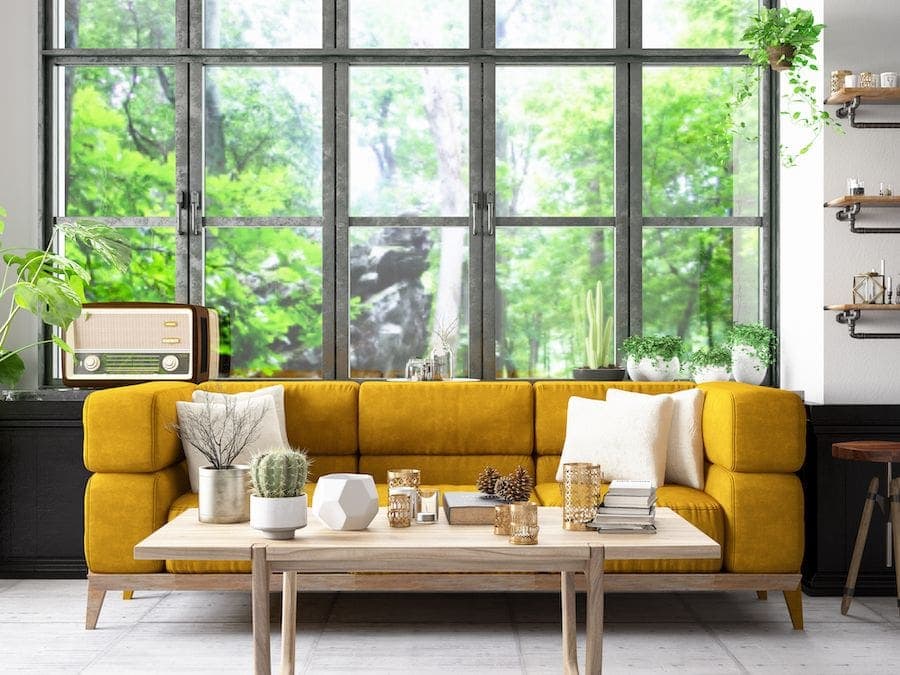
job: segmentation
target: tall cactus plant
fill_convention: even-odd
[[[578,342],[584,345],[587,362],[587,366],[592,369],[613,365],[613,317],[605,317],[602,282],[598,280],[594,289],[588,289],[583,300],[577,296],[573,297],[573,316],[576,327]]]
[[[253,457],[250,463],[250,472],[253,490],[257,496],[267,498],[275,498],[294,497],[304,494],[309,465],[309,460],[306,454],[289,448],[280,448],[271,450]]]

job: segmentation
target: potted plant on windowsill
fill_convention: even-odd
[[[695,382],[726,381],[730,379],[731,364],[732,358],[731,352],[727,347],[715,346],[702,348],[693,352],[687,359],[689,370]]]
[[[680,363],[679,356],[684,345],[680,337],[664,335],[656,336],[632,336],[623,341],[623,350],[628,358],[626,367],[630,378],[634,381],[670,381],[675,379],[680,371]]]
[[[727,341],[731,348],[733,373],[736,381],[757,385],[761,384],[765,377],[768,368],[774,361],[777,344],[777,340],[775,332],[760,323],[754,324],[735,324],[728,334]]]
[[[305,490],[309,465],[309,459],[305,453],[288,448],[279,448],[262,453],[252,458],[250,464],[250,474],[253,492],[250,498],[250,523],[252,527],[261,531],[267,539],[292,539],[296,530],[305,527],[307,523],[307,497]]]
[[[748,46],[740,52],[749,57],[751,64],[758,67],[746,69],[746,76],[739,82],[730,106],[732,112],[730,130],[750,140],[756,140],[759,134],[748,128],[746,122],[735,122],[733,113],[745,102],[758,92],[762,69],[769,67],[778,72],[787,71],[787,80],[781,113],[794,123],[809,129],[813,135],[807,143],[795,151],[784,146],[780,150],[783,166],[795,166],[798,157],[808,152],[815,140],[825,127],[841,130],[838,120],[822,107],[815,85],[811,82],[807,71],[818,71],[814,49],[825,26],[817,23],[811,11],[805,9],[771,8],[761,7],[758,13],[750,18],[750,22],[740,38]]]
[[[85,286],[90,280],[90,274],[81,265],[53,251],[54,235],[44,250],[0,246],[0,253],[7,269],[0,282],[0,300],[4,307],[9,303],[7,314],[0,324],[0,385],[15,387],[25,373],[25,364],[20,355],[30,348],[51,342],[67,352],[73,353],[68,344],[56,335],[13,348],[5,346],[15,316],[22,310],[32,314],[45,324],[64,329],[81,314]],[[87,221],[83,222],[56,224],[53,229],[53,235],[60,234],[92,250],[102,262],[124,272],[131,250],[112,228]],[[6,211],[0,206],[0,237],[4,232]]]
[[[614,360],[613,317],[605,317],[602,282],[598,280],[594,290],[588,288],[584,300],[577,296],[573,298],[573,318],[576,328],[577,344],[585,347],[586,365],[573,369],[573,378],[577,380],[618,381],[624,378],[624,369],[616,366]]]

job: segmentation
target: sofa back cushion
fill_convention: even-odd
[[[537,483],[554,482],[559,462],[559,458],[565,441],[568,400],[573,396],[605,400],[607,389],[618,388],[639,393],[650,394],[669,393],[695,387],[693,382],[598,382],[544,381],[534,383],[535,436]]]
[[[533,475],[534,469],[532,456],[534,425],[532,387],[528,382],[368,382],[361,384],[359,396],[359,427],[360,471],[374,474],[377,483],[384,482],[387,468],[421,468],[423,484],[442,483],[471,486],[484,464],[492,464],[502,471],[510,471],[520,463]]]
[[[359,384],[353,381],[249,382],[211,381],[200,385],[201,389],[229,394],[282,384],[285,391],[286,427],[289,442],[294,447],[307,450],[313,461],[310,470],[312,480],[327,473],[357,471],[358,426],[357,425]]]

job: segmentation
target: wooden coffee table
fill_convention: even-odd
[[[435,524],[396,529],[388,526],[384,507],[366,531],[344,532],[328,530],[315,518],[290,541],[268,541],[246,523],[229,525],[199,523],[196,508],[186,511],[135,546],[135,559],[248,560],[252,562],[252,614],[254,645],[254,669],[257,674],[270,672],[269,579],[273,571],[283,574],[282,653],[282,672],[293,673],[295,656],[297,573],[393,572],[398,573],[456,573],[557,572],[561,574],[563,665],[565,673],[578,673],[575,616],[575,573],[585,574],[587,591],[586,673],[601,672],[603,616],[603,560],[678,558],[714,558],[720,556],[719,544],[668,508],[657,508],[657,534],[603,534],[562,530],[562,509],[554,507],[539,508],[539,544],[530,546],[509,544],[506,537],[493,535],[490,526],[451,526],[443,520]]]

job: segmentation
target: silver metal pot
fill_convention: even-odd
[[[211,467],[203,467],[199,469],[199,521],[209,523],[234,523],[250,521],[250,480],[249,467],[245,465],[234,465],[225,469],[215,469]]]

